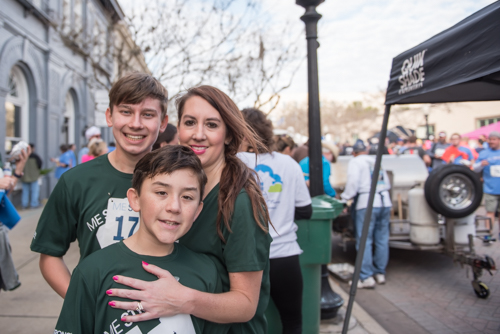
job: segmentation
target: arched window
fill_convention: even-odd
[[[73,96],[69,90],[66,95],[65,102],[65,111],[63,117],[64,117],[63,130],[63,137],[66,144],[75,144],[75,102]]]
[[[14,65],[9,76],[9,88],[10,90],[6,98],[5,108],[6,110],[6,133],[5,150],[8,154],[14,145],[21,140],[27,142],[29,139],[29,113],[28,109],[29,103],[29,98],[28,89],[25,76],[19,67],[15,66]]]

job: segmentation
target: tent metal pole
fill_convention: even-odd
[[[385,144],[385,142],[391,105],[386,105],[381,132],[380,131],[379,141],[374,169],[372,176],[372,180],[366,212],[363,224],[363,228],[359,247],[356,258],[354,273],[350,290],[350,295],[344,321],[342,334],[347,334],[351,313],[357,289],[357,284],[359,280],[360,272],[368,234],[371,216],[373,209],[373,205],[381,164],[382,155]]]

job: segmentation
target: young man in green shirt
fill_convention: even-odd
[[[91,254],[78,265],[73,274],[56,328],[55,333],[180,333],[190,334],[209,333],[220,333],[216,325],[186,314],[182,314],[135,323],[128,323],[121,320],[126,315],[148,312],[147,302],[134,302],[131,310],[126,311],[108,306],[116,306],[109,295],[109,289],[123,287],[116,282],[116,274],[125,275],[147,281],[157,280],[156,276],[144,271],[142,265],[153,264],[169,271],[181,284],[197,290],[213,293],[221,292],[222,288],[215,265],[207,255],[196,253],[175,242],[189,230],[203,207],[202,198],[207,179],[199,160],[191,149],[177,145],[171,145],[147,154],[138,163],[135,169],[131,188],[126,192],[132,210],[140,214],[140,223],[137,233],[121,242],[117,243]]]
[[[40,267],[42,274],[51,287],[63,298],[68,288],[71,275],[63,259],[71,243],[78,238],[81,260],[96,251],[130,236],[136,231],[139,218],[138,214],[129,209],[126,193],[131,184],[133,171],[137,162],[152,149],[159,132],[163,132],[168,122],[167,112],[168,98],[167,90],[151,75],[140,73],[131,73],[118,80],[111,89],[109,94],[110,104],[106,112],[106,122],[112,129],[116,144],[116,150],[112,152],[75,167],[63,174],[50,196],[38,223],[31,245],[31,250],[40,253]]]

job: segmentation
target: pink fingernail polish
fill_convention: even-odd
[[[113,276],[113,280],[117,281],[118,279],[118,277],[117,276]]]
[[[112,290],[108,290],[105,292],[109,295],[113,294],[112,293]]]
[[[143,265],[147,265],[146,266],[150,264],[146,263],[148,262],[142,261]]]
[[[124,317],[120,319],[122,320],[120,321],[126,322],[126,318]]]
[[[117,305],[114,303],[116,302],[109,302],[108,305],[113,306]]]

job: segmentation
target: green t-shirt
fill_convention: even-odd
[[[128,237],[138,230],[139,221],[138,214],[129,207],[126,196],[127,190],[131,187],[132,175],[123,173],[115,169],[110,163],[106,154],[69,170],[62,175],[51,194],[39,220],[31,245],[31,250],[37,252],[57,257],[65,255],[71,243],[78,239],[80,250],[81,260],[97,250]]]
[[[182,334],[219,333],[216,325],[190,315],[183,314],[135,323],[125,323],[121,321],[121,316],[137,314],[135,310],[126,311],[110,307],[107,303],[113,300],[121,300],[130,301],[121,298],[108,296],[105,291],[112,288],[129,288],[115,282],[112,278],[115,275],[122,275],[146,281],[155,281],[157,277],[145,271],[142,266],[142,260],[167,270],[183,285],[201,291],[212,293],[217,293],[223,291],[216,267],[208,256],[196,253],[175,242],[173,251],[169,256],[159,257],[140,255],[130,250],[122,241],[96,252],[85,259],[75,268],[54,333],[105,333],[138,334],[175,333]]]
[[[267,332],[267,323],[264,314],[268,304],[270,291],[269,272],[269,249],[272,239],[269,234],[260,229],[254,219],[250,200],[245,190],[241,190],[236,200],[231,225],[232,234],[223,226],[223,233],[226,243],[224,244],[217,234],[216,221],[218,210],[218,203],[219,185],[216,185],[210,192],[203,201],[204,205],[202,211],[187,234],[182,237],[179,242],[195,252],[207,254],[214,260],[221,278],[224,292],[229,291],[230,285],[228,272],[236,272],[263,271],[263,275],[258,306],[254,318],[246,323],[232,324],[229,333],[251,333],[262,334]]]

